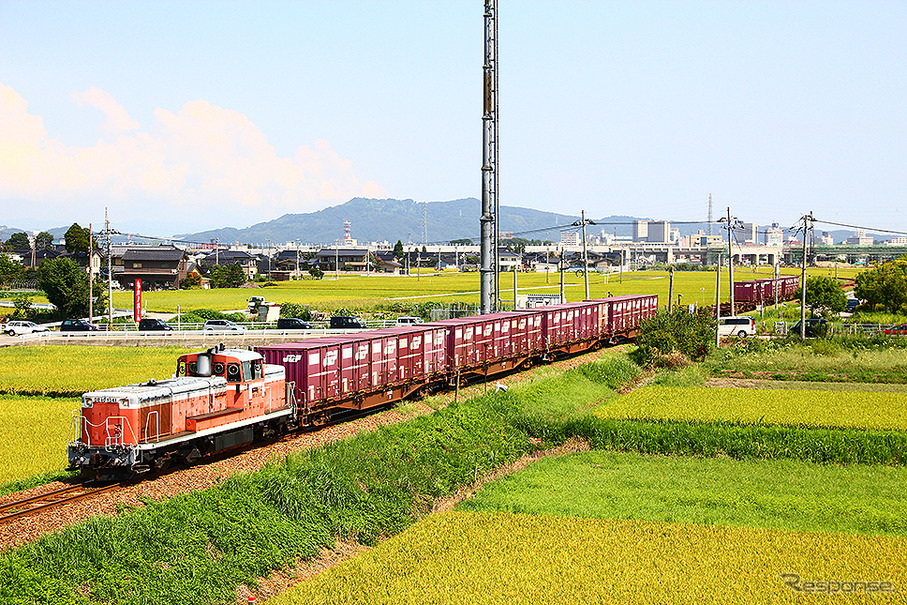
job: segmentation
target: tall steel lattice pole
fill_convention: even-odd
[[[484,21],[483,112],[482,214],[480,218],[481,240],[480,272],[481,278],[481,314],[487,314],[496,311],[499,303],[498,256],[498,128],[497,119],[498,113],[497,90],[498,75],[497,64],[497,17],[496,0],[485,0]]]

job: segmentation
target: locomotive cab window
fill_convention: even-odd
[[[237,363],[228,363],[226,370],[226,377],[229,382],[240,382],[242,379],[242,374],[240,365]]]
[[[246,381],[252,380],[256,377],[254,371],[254,367],[251,361],[242,361],[243,379]]]

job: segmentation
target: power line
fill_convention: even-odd
[[[886,233],[900,235],[907,235],[907,232],[892,230],[859,226],[818,219],[813,219],[813,223],[818,223],[843,227],[859,230],[874,232]]]

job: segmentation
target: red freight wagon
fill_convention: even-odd
[[[767,304],[774,302],[776,282],[778,291],[778,300],[783,301],[793,298],[799,286],[799,276],[781,276],[776,280],[772,278],[735,282],[734,287],[735,301],[757,304]]]
[[[257,349],[267,361],[271,359],[287,367],[287,381],[295,383],[294,391],[304,424],[313,424],[329,418],[328,408],[365,409],[407,397],[431,381],[439,379],[446,373],[446,331],[441,328],[431,328],[427,323],[422,325],[383,329],[276,345],[266,345]]]
[[[442,328],[447,331],[447,348],[449,371],[453,374],[459,370],[463,373],[480,373],[487,375],[511,369],[542,348],[542,332],[541,323],[535,319],[532,313],[514,312],[501,312],[481,316],[444,320],[422,325]]]
[[[600,328],[601,322],[599,314],[603,306],[597,302],[574,302],[535,308],[524,312],[537,314],[541,318],[542,332],[542,340],[545,352],[561,351],[571,353],[586,349],[600,337]]]
[[[628,336],[635,332],[641,322],[645,319],[652,317],[657,313],[658,305],[657,295],[624,295],[599,300],[610,301],[610,314],[609,323],[612,336],[617,334]]]

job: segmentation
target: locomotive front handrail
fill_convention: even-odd
[[[158,443],[160,440],[160,420],[158,411],[155,410],[150,412],[146,418],[145,428],[144,435],[145,433],[144,443],[150,441],[149,432],[149,427],[152,416],[154,416],[155,420],[155,443]]]

